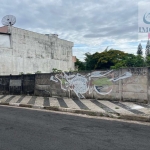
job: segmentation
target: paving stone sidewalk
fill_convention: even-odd
[[[80,99],[82,100],[69,98],[51,97],[39,97],[35,96],[13,95],[0,95],[0,104],[3,105],[11,105],[23,107],[39,108],[52,110],[63,111],[67,112],[78,113],[96,116],[103,116],[119,118],[126,119],[150,122],[150,106],[145,104],[140,103],[128,102],[111,101],[105,100],[85,99]]]

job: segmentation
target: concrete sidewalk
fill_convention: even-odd
[[[150,107],[149,105],[131,102],[124,102],[112,101],[104,100],[84,99],[80,99],[82,100],[68,98],[52,97],[46,97],[28,96],[18,95],[20,96],[10,95],[0,95],[0,104],[3,105],[19,106],[22,107],[37,108],[51,110],[68,112],[75,113],[85,114],[95,116],[103,116],[121,119],[126,119],[133,120],[150,122]]]

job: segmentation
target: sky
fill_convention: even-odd
[[[13,26],[20,28],[44,34],[58,34],[59,38],[74,42],[73,55],[83,61],[85,56],[84,54],[88,52],[92,54],[96,52],[100,52],[105,51],[106,47],[124,51],[125,52],[136,54],[138,44],[141,43],[142,44],[144,53],[145,53],[145,49],[146,41],[141,41],[138,36],[138,3],[149,2],[149,0],[0,0],[0,18],[2,18],[6,15],[14,15],[16,18],[16,24]]]

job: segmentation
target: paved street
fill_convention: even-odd
[[[120,122],[112,120],[106,120],[82,117],[51,112],[34,110],[11,107],[0,106],[0,150],[136,150],[148,150],[150,146],[150,126],[146,125],[131,123]]]

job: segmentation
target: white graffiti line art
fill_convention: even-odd
[[[86,93],[89,89],[88,84],[88,79],[84,76],[78,73],[75,75],[68,75],[65,73],[61,73],[64,75],[59,75],[59,77],[56,73],[55,77],[53,76],[50,77],[50,81],[51,80],[55,82],[58,82],[59,81],[61,85],[61,89],[65,90],[67,90],[63,88],[62,85],[62,79],[65,79],[66,80],[66,84],[65,82],[66,86],[68,82],[68,84],[67,88],[68,86],[70,90],[73,90],[78,97],[81,98],[85,98],[82,94]],[[59,78],[60,76],[61,78],[61,79]],[[55,80],[56,79],[58,80]]]
[[[67,75],[65,72],[64,74],[64,78],[68,79],[66,80],[71,80],[71,78],[73,78],[77,75]]]
[[[117,78],[108,79],[107,76],[107,75],[112,74],[113,70],[109,70],[111,71],[95,71],[86,75],[82,75],[78,73],[75,75],[68,75],[68,74],[64,72],[60,74],[56,74],[55,76],[51,76],[50,79],[51,80],[55,82],[57,82],[59,81],[61,85],[61,89],[65,90],[72,90],[76,94],[78,98],[85,98],[83,94],[87,93],[88,91],[90,95],[93,91],[101,95],[106,95],[111,93],[112,91],[113,86],[111,85],[113,84],[112,81],[115,82],[119,80],[120,80],[131,77],[133,75],[129,72],[127,72],[122,75],[117,77]]]
[[[117,81],[123,79],[128,78],[132,76],[132,73],[128,72],[126,72],[122,75],[117,77],[118,78],[110,79],[110,81]]]
[[[102,95],[106,95],[111,93],[112,91],[112,89],[109,90],[111,91],[105,92],[100,92],[100,89],[96,89],[98,88],[94,85],[94,89],[98,94]],[[103,88],[102,86],[101,90]]]
[[[51,76],[50,79],[51,80],[55,82],[59,82],[58,81],[54,76]]]
[[[88,83],[88,79],[84,76],[78,73],[75,75],[70,75],[70,76],[65,73],[64,72],[64,76],[67,81],[68,81],[69,85],[69,89],[74,91],[76,95],[80,98],[86,98],[82,95],[85,93],[89,90]]]
[[[88,80],[84,77],[77,75],[76,77],[71,80],[70,84],[72,88],[70,89],[73,90],[75,92],[78,97],[83,98],[85,97],[81,94],[83,94],[86,93],[89,89],[88,84]]]
[[[113,71],[114,70],[111,70],[109,71],[105,73],[104,73],[101,71],[95,71],[91,73],[91,77],[103,77],[107,75]]]
[[[62,90],[65,90],[66,92],[67,88],[65,88],[62,86],[62,80],[61,79],[63,79],[63,75],[61,75],[61,74],[59,75],[60,76],[60,78],[58,77],[57,73],[55,76],[52,76],[50,77],[50,80],[54,81],[54,82],[58,82],[59,80],[61,87]],[[66,84],[66,87],[67,87],[67,84]],[[60,78],[62,78],[60,79]],[[65,83],[66,83],[66,82]]]

